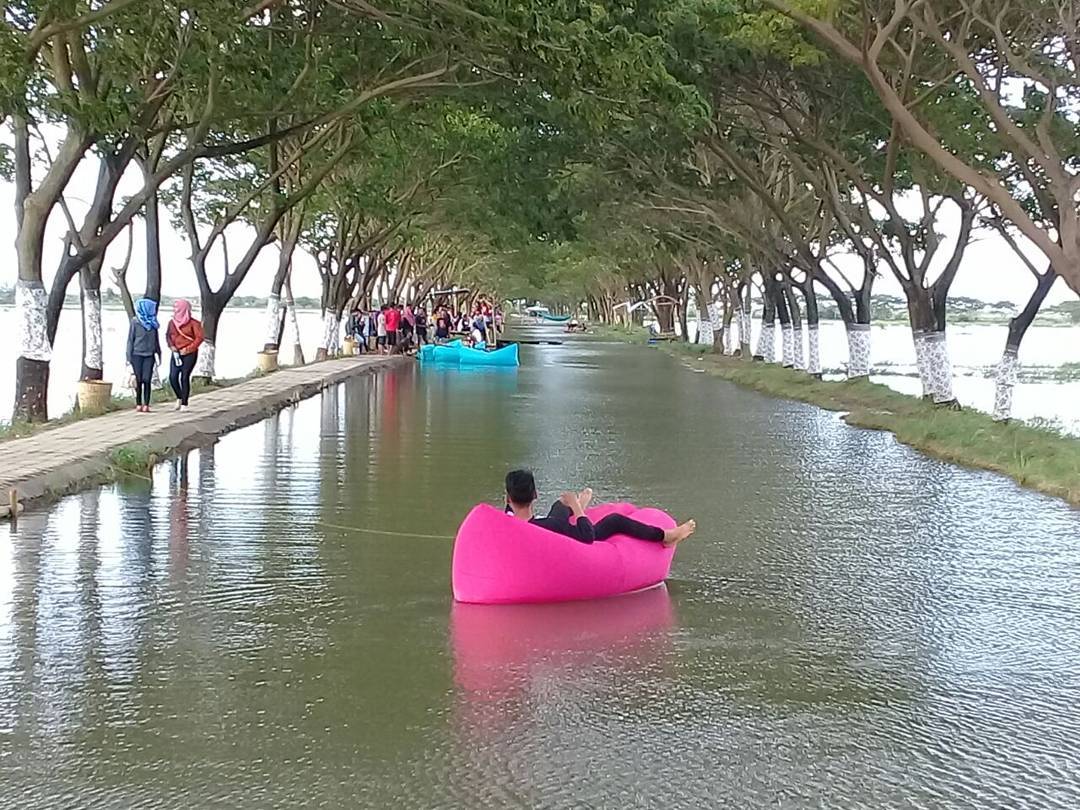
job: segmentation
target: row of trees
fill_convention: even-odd
[[[192,273],[198,284],[207,339],[200,372],[211,375],[220,315],[263,251],[273,244],[278,253],[265,343],[277,344],[295,250],[307,249],[317,258],[328,325],[352,301],[388,281],[396,295],[415,295],[441,281],[490,278],[511,240],[548,236],[546,216],[532,211],[522,197],[542,195],[552,176],[541,161],[553,157],[563,130],[599,131],[624,100],[659,91],[666,81],[661,43],[602,3],[585,19],[576,3],[475,1],[252,0],[249,4],[211,0],[17,0],[5,4],[0,50],[0,113],[13,141],[2,157],[16,187],[18,349],[15,418],[44,419],[50,359],[67,290],[78,277],[84,318],[84,377],[101,375],[100,293],[106,252],[141,217],[147,241],[146,296],[159,300],[163,267],[159,238],[164,217],[170,217],[189,242],[189,266],[166,271]],[[89,159],[100,166],[93,201],[79,222],[64,195],[78,166]],[[62,216],[67,226],[63,256],[56,267],[43,267],[43,243],[49,219]],[[243,225],[251,238],[244,249],[230,256],[225,235]],[[142,176],[139,190],[118,200],[119,181],[136,170]],[[126,260],[113,275],[128,300]]]
[[[820,373],[817,330],[818,295],[828,295],[848,328],[848,376],[866,376],[870,369],[870,296],[881,273],[893,276],[905,294],[924,395],[955,406],[947,344],[946,302],[969,245],[982,232],[991,232],[1010,247],[1031,277],[1031,298],[1010,324],[998,373],[995,414],[1008,419],[1021,340],[1058,277],[1080,294],[1080,32],[1073,4],[1003,0],[945,3],[928,0],[818,3],[811,0],[751,0],[725,5],[683,4],[684,22],[671,29],[669,69],[696,92],[704,106],[703,118],[690,128],[657,125],[641,139],[597,145],[610,195],[591,212],[597,232],[616,238],[621,251],[596,240],[564,263],[565,280],[581,284],[595,314],[609,313],[626,286],[638,298],[660,293],[685,302],[694,295],[717,351],[731,350],[727,327],[735,319],[742,356],[750,356],[749,303],[752,289],[764,299],[761,339],[753,355],[773,358],[776,322],[780,323],[782,363]],[[978,267],[968,272],[1001,273],[1000,267]]]
[[[1031,299],[1011,323],[999,371],[998,415],[1008,417],[1019,343],[1057,277],[1080,294],[1079,34],[1070,3],[1007,0],[911,1],[689,0],[639,4],[481,0],[296,0],[157,2],[138,0],[19,0],[5,5],[0,110],[15,146],[4,156],[17,190],[19,348],[16,417],[44,419],[49,360],[68,286],[79,278],[84,322],[84,377],[100,376],[100,290],[106,250],[121,254],[137,217],[145,224],[147,297],[161,297],[160,218],[169,216],[190,243],[189,273],[197,280],[209,344],[199,373],[211,375],[219,316],[264,250],[279,251],[267,312],[265,346],[280,344],[296,250],[313,254],[322,281],[323,353],[333,353],[344,308],[377,292],[412,300],[443,284],[466,283],[509,297],[537,296],[613,319],[619,304],[663,294],[685,305],[656,312],[668,329],[693,297],[719,352],[731,350],[733,323],[742,356],[773,357],[778,322],[783,363],[819,373],[818,296],[828,296],[848,328],[850,377],[870,374],[870,293],[881,272],[894,276],[905,294],[925,394],[944,404],[954,402],[946,336],[948,292],[977,233],[990,230],[1010,245],[1033,279]],[[69,210],[64,189],[83,160],[98,161],[96,194],[81,222]],[[58,215],[67,225],[64,255],[56,268],[41,266],[46,222]],[[765,301],[760,343],[750,349],[750,303],[753,292]],[[224,237],[243,224],[251,237],[246,249],[230,257]],[[120,179],[139,171],[139,191],[117,200]],[[113,275],[127,301],[126,260]]]

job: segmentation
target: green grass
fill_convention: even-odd
[[[604,324],[590,324],[586,333],[575,335],[578,337],[591,338],[610,342],[641,343],[647,342],[649,335],[648,330],[644,327],[634,325],[629,327]]]
[[[9,424],[0,425],[0,442],[28,436],[83,420],[122,410],[128,410],[134,408],[134,401],[131,396],[123,397],[114,395],[104,409],[82,409],[76,408],[60,417],[43,422],[16,421]],[[243,378],[215,380],[209,383],[193,380],[192,385],[192,397],[202,393],[228,387],[263,375],[257,371]],[[151,395],[151,404],[175,403],[175,396],[166,382],[166,387],[154,389]],[[115,391],[119,384],[114,383]]]
[[[152,452],[148,445],[140,443],[132,443],[115,448],[109,452],[110,463],[116,471],[131,474],[141,474],[151,469],[158,460],[156,454]]]
[[[846,411],[845,421],[853,425],[892,432],[898,440],[936,458],[971,467],[1003,473],[1024,486],[1080,505],[1080,439],[1043,427],[1016,422],[995,423],[989,415],[973,410],[950,410],[916,397],[905,395],[866,380],[826,382],[797,371],[771,364],[753,363],[706,353],[700,346],[671,345],[666,350],[680,356],[692,355],[691,363],[712,374],[763,394],[814,404],[830,410]]]

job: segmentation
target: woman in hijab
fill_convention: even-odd
[[[157,302],[141,297],[135,304],[135,317],[131,322],[128,339],[127,356],[136,380],[136,410],[141,413],[149,413],[152,379],[157,360],[161,355],[158,335]]]
[[[181,299],[174,302],[173,316],[167,328],[166,341],[172,353],[172,361],[170,365],[170,384],[177,398],[176,410],[187,411],[191,387],[191,376],[196,363],[199,348],[204,339],[204,331],[200,322],[192,317],[190,301]]]

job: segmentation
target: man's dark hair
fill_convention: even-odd
[[[507,474],[505,482],[507,497],[512,504],[520,506],[527,506],[534,502],[537,497],[534,475],[530,470],[519,469],[511,471]]]

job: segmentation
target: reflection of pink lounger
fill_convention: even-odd
[[[591,599],[622,594],[654,586],[664,581],[669,573],[675,548],[622,536],[590,544],[585,544],[517,519],[489,505],[482,504],[473,509],[459,528],[453,551],[452,578],[454,598],[461,602],[487,604],[541,603]],[[660,510],[622,503],[601,505],[587,510],[588,517],[595,522],[615,512],[664,529],[675,527],[675,520]]]
[[[545,673],[565,667],[576,672],[602,661],[606,666],[624,658],[640,671],[667,646],[667,632],[674,624],[674,610],[665,586],[608,600],[547,605],[507,605],[497,606],[454,604],[451,613],[451,640],[455,666],[455,682],[465,691],[504,697],[523,688],[534,665],[541,665]]]

